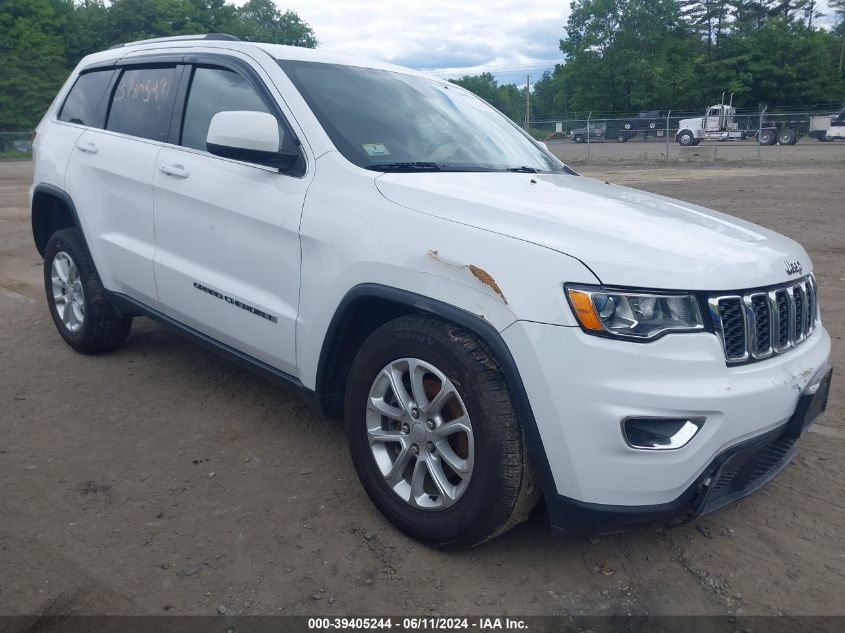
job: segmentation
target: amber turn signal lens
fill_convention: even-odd
[[[578,320],[583,327],[590,330],[601,331],[604,329],[593,305],[591,298],[589,294],[575,289],[567,289],[569,298]]]

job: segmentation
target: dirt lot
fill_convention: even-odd
[[[510,534],[468,552],[444,553],[416,544],[391,527],[373,508],[355,479],[340,424],[323,422],[291,395],[203,351],[146,320],[138,320],[126,347],[97,359],[76,354],[56,334],[43,298],[40,259],[31,242],[26,196],[30,164],[0,162],[0,598],[0,613],[217,614],[219,607],[236,614],[618,614],[845,614],[845,477],[842,455],[845,450],[845,343],[845,214],[843,164],[664,168],[584,169],[588,174],[707,205],[764,224],[800,240],[814,258],[826,324],[834,340],[833,361],[838,371],[827,416],[804,438],[792,466],[756,495],[693,524],[668,531],[650,527],[598,539],[564,542],[548,535],[542,509]]]

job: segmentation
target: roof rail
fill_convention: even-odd
[[[164,37],[147,39],[117,44],[109,47],[109,50],[133,45],[155,43],[176,41],[199,40],[240,41],[240,38],[229,34],[221,33],[209,33],[207,34],[181,35]]]

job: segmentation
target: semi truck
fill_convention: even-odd
[[[731,92],[729,104],[725,105],[725,92],[722,92],[721,103],[710,106],[706,109],[703,117],[697,118],[683,119],[679,121],[676,141],[682,146],[695,146],[704,140],[726,141],[731,140],[745,140],[746,132],[741,129],[736,119],[736,109],[732,106],[733,94]]]
[[[683,146],[696,146],[703,140],[726,141],[744,140],[749,137],[756,137],[759,145],[795,145],[808,127],[808,121],[775,117],[761,120],[753,116],[742,122],[737,116],[736,109],[732,105],[734,94],[730,93],[729,102],[725,104],[725,92],[723,92],[721,102],[707,108],[703,117],[679,120],[676,141]]]

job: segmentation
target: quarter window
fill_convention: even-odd
[[[181,145],[205,151],[208,128],[214,115],[224,111],[258,111],[272,114],[261,97],[246,78],[232,71],[218,68],[197,67],[194,72],[185,111]],[[280,129],[280,138],[283,138],[282,129]]]
[[[79,76],[71,89],[59,115],[59,120],[89,126],[102,127],[101,106],[106,90],[114,71],[110,69],[101,71],[92,71]]]
[[[165,141],[169,130],[175,87],[176,69],[174,65],[169,67],[131,68],[124,71],[112,98],[108,119],[107,129],[117,132],[158,141]]]

